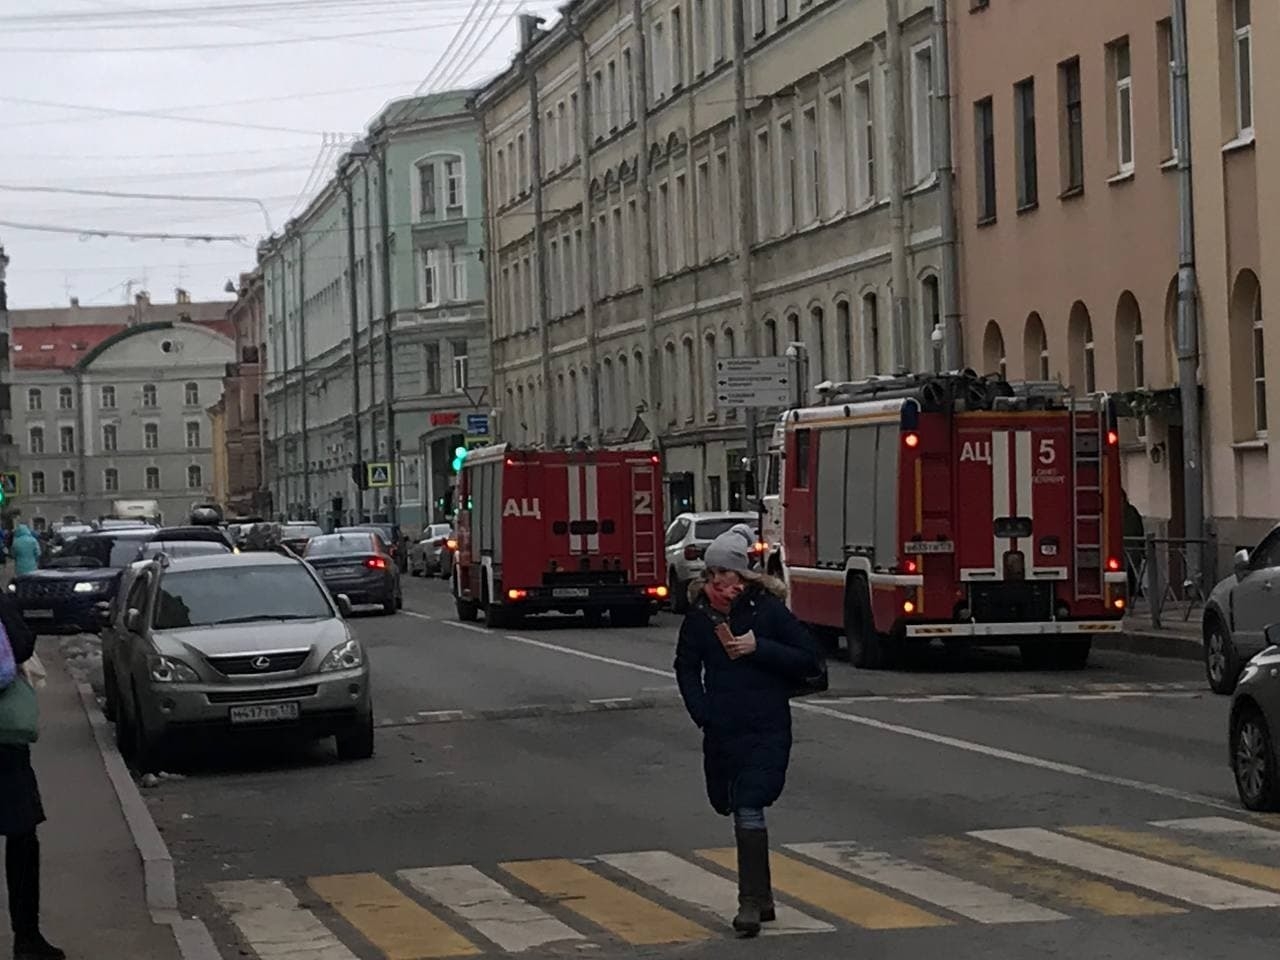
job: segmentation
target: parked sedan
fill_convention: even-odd
[[[688,604],[687,595],[688,583],[702,575],[705,568],[703,557],[706,548],[716,537],[742,522],[756,528],[757,518],[754,514],[736,512],[680,513],[668,527],[666,538],[666,562],[672,607],[677,612],[685,612]]]
[[[453,529],[449,524],[431,524],[424,531],[420,539],[410,547],[408,558],[408,572],[413,576],[438,576],[448,578],[452,570],[452,551],[456,546]]]
[[[112,643],[103,646],[110,658],[103,671],[110,685],[108,696],[122,750],[140,772],[158,770],[178,737],[201,733],[250,735],[274,731],[334,738],[341,759],[362,759],[373,755],[374,735],[369,669],[364,649],[345,623],[346,597],[333,598],[306,563],[284,554],[260,552],[143,562],[131,568],[129,590],[112,625]]]
[[[300,556],[304,553],[308,543],[311,539],[322,535],[323,531],[317,524],[302,522],[293,522],[280,525],[280,541]]]
[[[1277,751],[1277,737],[1280,733],[1280,645],[1280,624],[1270,627],[1266,632],[1268,647],[1249,661],[1243,669],[1233,697],[1229,726],[1230,762],[1240,799],[1246,808],[1256,811],[1280,811],[1280,755]]]
[[[1208,598],[1202,620],[1206,674],[1211,689],[1218,694],[1230,694],[1235,688],[1239,677],[1249,659],[1267,646],[1265,632],[1268,626],[1280,622],[1280,525],[1271,531],[1253,551],[1241,550],[1235,555],[1235,572],[1217,584]]]
[[[380,604],[385,614],[392,614],[403,605],[400,572],[379,535],[365,531],[350,533],[337,533],[315,537],[307,545],[304,557],[316,570],[331,593],[346,595],[352,604]]]

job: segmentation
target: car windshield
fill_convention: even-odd
[[[433,524],[428,530],[423,539],[428,539],[446,538],[452,535],[452,530],[450,526],[446,524]]]
[[[378,552],[375,537],[367,533],[325,535],[312,539],[308,544],[304,555],[309,558],[318,556],[373,553]]]
[[[281,527],[281,536],[285,539],[298,539],[318,537],[322,535],[323,531],[318,525],[310,524],[286,524]]]
[[[321,588],[301,565],[272,565],[247,564],[209,569],[170,571],[163,578],[153,618],[153,626],[158,629],[167,629],[269,620],[292,620],[330,618],[333,612]]]
[[[121,536],[86,535],[77,538],[67,546],[59,559],[59,566],[74,566],[74,558],[85,560],[84,566],[123,568],[136,560],[140,544],[145,540],[145,535],[125,537]]]
[[[209,541],[151,541],[142,545],[137,555],[137,560],[150,559],[162,553],[171,558],[178,558],[230,553],[231,549],[220,543]]]
[[[745,517],[730,517],[696,521],[694,529],[694,537],[700,540],[713,540],[721,534],[726,532],[734,526],[741,523],[748,522]]]

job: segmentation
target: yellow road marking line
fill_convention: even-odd
[[[878,930],[929,927],[949,925],[950,921],[905,902],[779,853],[771,853],[770,861],[774,889],[864,928]],[[736,852],[732,847],[697,851],[699,855],[730,870],[736,869]]]
[[[1280,891],[1280,868],[1224,857],[1204,848],[1151,834],[1117,828],[1098,826],[1083,826],[1071,828],[1062,828],[1062,832],[1146,856],[1179,864],[1198,870],[1214,873],[1275,891]]]
[[[481,953],[477,947],[423,907],[409,898],[376,873],[311,877],[307,882],[311,889],[326,901],[370,943],[384,953],[389,960],[432,960],[436,958],[471,956]]]
[[[998,881],[1019,887],[1053,899],[1059,904],[1108,916],[1154,916],[1186,913],[1184,909],[1151,899],[1079,873],[968,840],[950,837],[939,837],[925,841],[925,849],[929,854],[957,871],[979,870]]]
[[[695,942],[709,938],[711,933],[699,925],[571,861],[562,858],[501,863],[501,868],[527,885],[556,900],[562,905],[632,945],[642,945]]]

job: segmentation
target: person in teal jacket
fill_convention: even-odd
[[[30,573],[37,570],[41,553],[41,546],[26,524],[18,524],[13,540],[12,551],[15,564],[15,573],[19,575]]]

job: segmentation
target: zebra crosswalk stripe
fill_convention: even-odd
[[[241,880],[210,884],[211,892],[261,960],[359,960],[311,911],[302,907],[291,890],[280,880]]]
[[[1054,921],[1068,919],[1063,913],[1016,898],[1009,894],[871,849],[851,841],[791,844],[787,849],[847,873],[895,890],[978,922],[989,924]]]
[[[1184,868],[1163,863],[1040,828],[1014,828],[971,832],[969,835],[983,841],[1027,853],[1033,856],[1106,877],[1177,900],[1212,910],[1223,910],[1280,906],[1280,896]]]
[[[433,914],[407,897],[378,874],[364,873],[309,878],[308,884],[314,892],[325,900],[368,941],[380,950],[388,960],[435,960],[439,958],[471,956],[480,953],[479,949]]]
[[[582,935],[558,919],[511,893],[506,887],[469,865],[400,870],[397,875],[416,890],[453,911],[482,935],[505,951],[520,952],[559,942],[585,940]]]
[[[1124,829],[1097,826],[1066,828],[1064,832],[1138,854],[1183,865],[1192,869],[1222,876],[1274,891],[1280,891],[1280,868],[1222,856],[1206,849],[1149,833]]]
[[[665,851],[646,851],[634,853],[603,855],[598,858],[604,863],[675,899],[689,903],[716,915],[726,922],[730,922],[737,910],[737,887],[735,883]],[[814,918],[784,904],[777,904],[777,921],[764,927],[763,933],[772,935],[829,932],[835,929],[831,924]]]
[[[1187,833],[1214,840],[1226,840],[1262,850],[1280,850],[1280,832],[1254,824],[1223,817],[1200,817],[1151,822],[1151,826]]]

